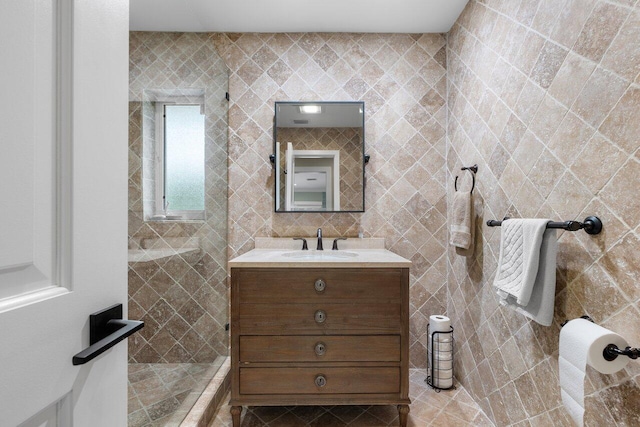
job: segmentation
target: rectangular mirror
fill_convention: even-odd
[[[275,102],[274,146],[276,175],[275,186],[275,212],[364,212],[364,167],[365,163],[364,140],[364,102]]]

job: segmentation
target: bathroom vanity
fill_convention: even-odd
[[[408,359],[409,353],[409,261],[384,249],[305,251],[256,249],[230,261],[231,274],[231,340],[232,386],[230,403],[234,427],[239,427],[242,406],[340,405],[398,405],[400,426],[406,426],[409,403]]]

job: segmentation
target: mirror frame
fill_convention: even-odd
[[[366,181],[365,168],[369,161],[370,156],[366,154],[365,147],[365,101],[276,101],[274,110],[273,133],[273,153],[269,157],[276,174],[279,172],[276,164],[277,138],[278,106],[285,106],[324,105],[348,104],[360,106],[362,109],[362,198],[362,210],[289,210],[279,210],[278,201],[276,197],[277,187],[279,181],[277,175],[274,181],[274,191],[273,196],[275,213],[365,213],[365,195]]]

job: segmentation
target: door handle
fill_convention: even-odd
[[[73,365],[80,365],[88,362],[112,347],[118,343],[144,327],[144,321],[123,320],[123,308],[122,304],[117,304],[90,315],[90,346],[82,351],[73,356],[72,361]]]

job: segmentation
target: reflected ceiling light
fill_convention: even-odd
[[[301,105],[300,107],[299,105],[300,113],[305,114],[317,114],[321,113],[321,106],[319,105]]]

